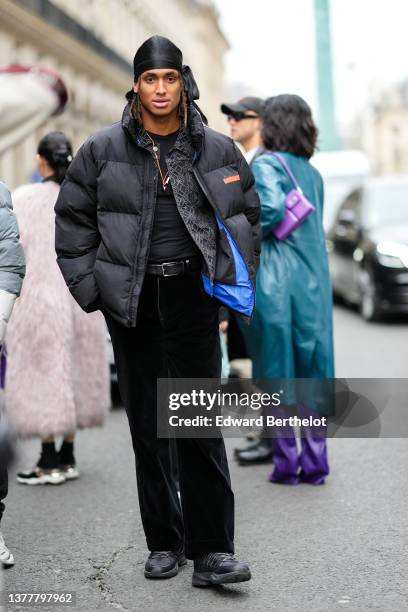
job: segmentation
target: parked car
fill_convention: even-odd
[[[377,320],[387,313],[408,313],[408,176],[372,178],[368,179],[358,188],[353,190],[343,201],[339,208],[334,222],[327,234],[327,246],[334,294],[350,302],[359,306],[362,316],[369,321]]]

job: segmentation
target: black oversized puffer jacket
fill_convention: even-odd
[[[122,324],[129,327],[136,326],[138,301],[145,274],[154,216],[158,179],[158,172],[153,160],[150,142],[143,127],[138,125],[131,116],[129,103],[124,110],[122,121],[93,135],[82,145],[69,168],[55,207],[57,260],[67,285],[79,305],[88,312],[101,308]],[[214,212],[218,214],[231,233],[243,256],[254,285],[261,243],[259,220],[260,212],[259,200],[254,188],[254,179],[243,157],[231,139],[203,125],[199,112],[190,107],[188,128],[181,130],[175,146],[166,159],[177,207],[188,230],[203,256],[203,271],[212,280],[234,283],[234,262],[225,235],[217,229]]]

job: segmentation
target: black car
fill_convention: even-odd
[[[351,303],[357,304],[364,319],[372,321],[377,320],[387,313],[408,313],[408,177],[370,178],[359,188],[352,191],[341,204],[333,224],[327,234],[327,246],[334,294]]]

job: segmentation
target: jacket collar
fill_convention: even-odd
[[[180,133],[174,148],[181,148],[185,151],[184,144],[186,140],[190,141],[193,152],[194,160],[200,153],[203,145],[204,137],[204,125],[200,114],[193,104],[190,104],[188,114],[188,120],[186,129],[181,128]],[[122,117],[122,127],[127,134],[137,145],[147,149],[151,149],[151,142],[142,124],[139,124],[130,113],[131,99],[124,109]]]

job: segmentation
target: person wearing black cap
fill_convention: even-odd
[[[60,268],[70,290],[84,311],[102,310],[112,338],[120,390],[126,408],[135,454],[140,511],[150,554],[145,566],[146,578],[171,578],[187,558],[194,559],[193,585],[200,586],[249,580],[250,567],[234,558],[234,501],[223,439],[176,439],[180,484],[181,508],[171,466],[168,439],[157,438],[157,378],[219,378],[221,369],[218,324],[219,302],[212,296],[217,287],[237,289],[236,307],[248,322],[252,316],[260,240],[260,208],[252,174],[232,140],[206,127],[204,116],[194,101],[200,97],[191,69],[183,64],[182,52],[167,38],[154,36],[143,43],[134,57],[134,83],[121,122],[94,134],[78,151],[69,169],[56,204],[56,249]],[[250,301],[244,304],[242,296],[244,287],[251,292]],[[238,286],[238,274],[245,276],[248,284]],[[242,266],[234,267],[238,252]]]
[[[221,105],[221,112],[227,115],[231,137],[242,146],[247,163],[251,166],[255,159],[265,152],[261,137],[262,125],[262,119],[265,103],[261,98],[253,96],[247,96],[231,104],[225,103]],[[244,448],[235,450],[235,456],[241,465],[251,465],[259,463],[270,462],[272,455],[272,445],[269,437],[262,436]],[[228,336],[228,351],[230,360],[248,358],[248,351],[243,334],[234,314],[229,317]],[[265,423],[267,414],[265,410],[264,415]]]
[[[243,147],[245,158],[248,164],[251,164],[257,156],[261,155],[264,151],[261,135],[262,125],[262,115],[264,106],[264,102],[261,98],[253,96],[249,96],[241,99],[236,103],[230,104],[221,104],[221,110],[228,118],[231,137]]]

